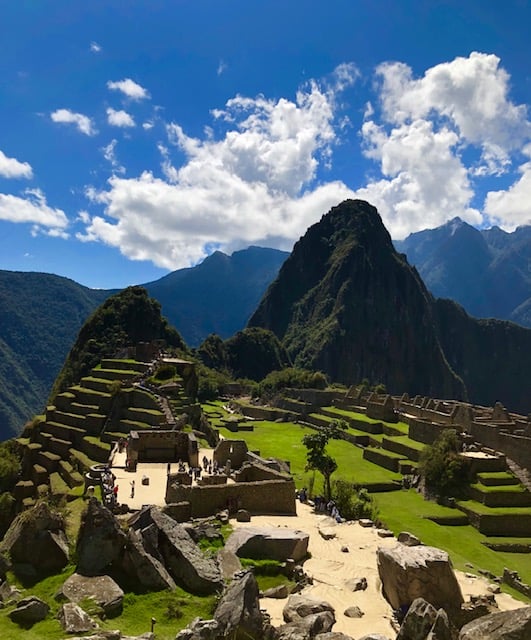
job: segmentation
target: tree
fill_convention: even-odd
[[[434,443],[423,450],[420,461],[419,470],[424,479],[426,488],[430,493],[440,497],[458,496],[463,493],[464,488],[468,482],[468,473],[469,467],[465,459],[459,455],[460,449],[459,439],[455,430],[449,429],[443,431]]]
[[[338,433],[339,427],[335,420],[328,428],[323,429],[316,433],[305,435],[302,440],[303,445],[308,449],[306,455],[307,459],[306,470],[315,470],[322,474],[324,479],[325,495],[327,501],[331,496],[331,482],[330,478],[337,468],[337,461],[326,452],[326,447],[330,439],[338,437]]]

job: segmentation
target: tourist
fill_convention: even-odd
[[[135,480],[132,480],[130,483],[131,487],[131,491],[130,496],[132,500],[134,498],[135,490]]]

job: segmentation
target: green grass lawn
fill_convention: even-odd
[[[481,543],[490,539],[471,526],[441,526],[427,519],[428,516],[441,516],[456,515],[456,510],[441,506],[435,503],[424,500],[415,490],[397,492],[373,495],[379,510],[379,516],[386,526],[396,534],[403,530],[407,530],[419,537],[423,543],[443,549],[449,553],[455,568],[465,571],[471,571],[465,563],[472,563],[476,571],[479,569],[488,570],[497,575],[502,575],[504,567],[518,571],[524,582],[531,583],[531,554],[496,552],[486,547]],[[522,595],[510,590],[511,594],[522,599]]]

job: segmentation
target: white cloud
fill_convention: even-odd
[[[13,158],[7,157],[0,149],[0,176],[7,178],[24,178],[31,179],[33,176],[32,166],[26,162],[21,162]]]
[[[90,44],[90,51],[94,53],[98,53],[102,51],[102,47],[97,42],[93,41]]]
[[[92,121],[88,116],[62,108],[64,109],[59,109],[51,113],[51,118],[53,122],[60,123],[71,124],[75,125],[80,132],[88,136],[95,135],[96,131]]]
[[[147,90],[140,85],[129,78],[119,81],[108,81],[107,84],[108,89],[122,92],[126,96],[131,99],[137,101],[149,98],[149,94]]]
[[[153,128],[154,126],[154,125],[153,121],[144,121],[146,122],[142,123],[142,126],[144,130],[149,130]]]
[[[520,178],[516,181],[506,190],[492,191],[488,192],[485,200],[484,209],[493,224],[497,224],[507,231],[512,231],[518,226],[531,224],[531,160],[519,166]],[[522,150],[526,155],[531,157],[531,143]]]
[[[15,223],[30,223],[34,225],[33,233],[42,233],[58,235],[64,237],[68,224],[68,220],[64,212],[60,209],[55,209],[48,206],[44,195],[39,189],[29,189],[24,192],[25,197],[20,197],[9,194],[0,194],[0,219]]]
[[[125,168],[119,162],[116,156],[116,152],[117,140],[113,139],[109,144],[102,148],[102,150],[104,157],[111,165],[113,169],[116,173],[125,174]]]
[[[338,71],[331,86],[311,82],[297,93],[296,100],[236,97],[227,102],[224,109],[217,112],[218,123],[227,128],[216,140],[211,129],[203,138],[189,137],[178,123],[167,124],[168,141],[186,158],[182,166],[173,166],[171,147],[159,144],[163,180],[147,171],[134,180],[111,176],[108,191],[87,190],[87,195],[92,201],[105,205],[105,215],[93,216],[78,238],[87,241],[101,241],[120,248],[123,254],[133,259],[148,259],[160,266],[172,269],[189,265],[206,256],[206,246],[215,242],[228,252],[254,243],[290,248],[295,240],[329,208],[353,193],[342,183],[315,184],[317,168],[329,159],[332,146],[337,142],[337,108],[333,86],[346,87],[348,66]]]
[[[109,125],[124,128],[128,128],[136,126],[135,122],[133,118],[130,114],[123,110],[115,110],[109,107],[106,111]]]
[[[522,149],[531,132],[525,105],[514,105],[509,98],[509,76],[499,65],[499,59],[493,55],[473,53],[467,58],[460,58],[432,67],[419,79],[414,79],[412,71],[407,65],[398,62],[381,64],[377,69],[379,101],[379,113],[372,102],[366,107],[361,134],[364,154],[378,163],[380,174],[372,177],[366,186],[356,191],[356,196],[367,199],[377,206],[392,236],[398,238],[427,227],[437,226],[456,216],[474,224],[481,224],[483,216],[473,204],[477,180],[510,172],[514,155]],[[506,199],[500,194],[488,197],[490,210],[500,212],[494,203]],[[522,185],[515,189],[516,194],[521,193]]]
[[[222,60],[220,60],[217,69],[217,75],[220,76],[227,68],[227,64]]]

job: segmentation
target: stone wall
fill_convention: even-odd
[[[531,437],[516,435],[504,430],[504,428],[490,424],[484,424],[475,422],[471,425],[470,432],[475,440],[497,451],[504,453],[506,457],[515,462],[522,468],[531,469]]]
[[[374,393],[368,397],[367,404],[366,415],[371,418],[388,422],[398,422],[398,416],[395,411],[393,399],[390,395],[379,396],[378,394]]]
[[[240,508],[248,510],[251,514],[277,514],[296,515],[295,492],[295,485],[293,480],[273,480],[260,482],[227,484],[218,486],[198,486],[188,487],[168,482],[165,497],[167,503],[189,502],[191,506],[191,517],[206,517],[221,510],[228,508],[231,513],[235,513]]]
[[[196,438],[191,434],[174,430],[147,430],[145,431],[131,431],[128,440],[128,458],[133,465],[136,461],[144,462],[148,461],[169,462],[181,460],[187,462],[192,466],[198,466],[198,446]]]
[[[228,460],[230,460],[231,468],[235,469],[239,469],[247,458],[248,447],[244,440],[237,440],[227,439],[219,442],[213,453],[213,462],[217,462],[221,468],[225,467]]]

